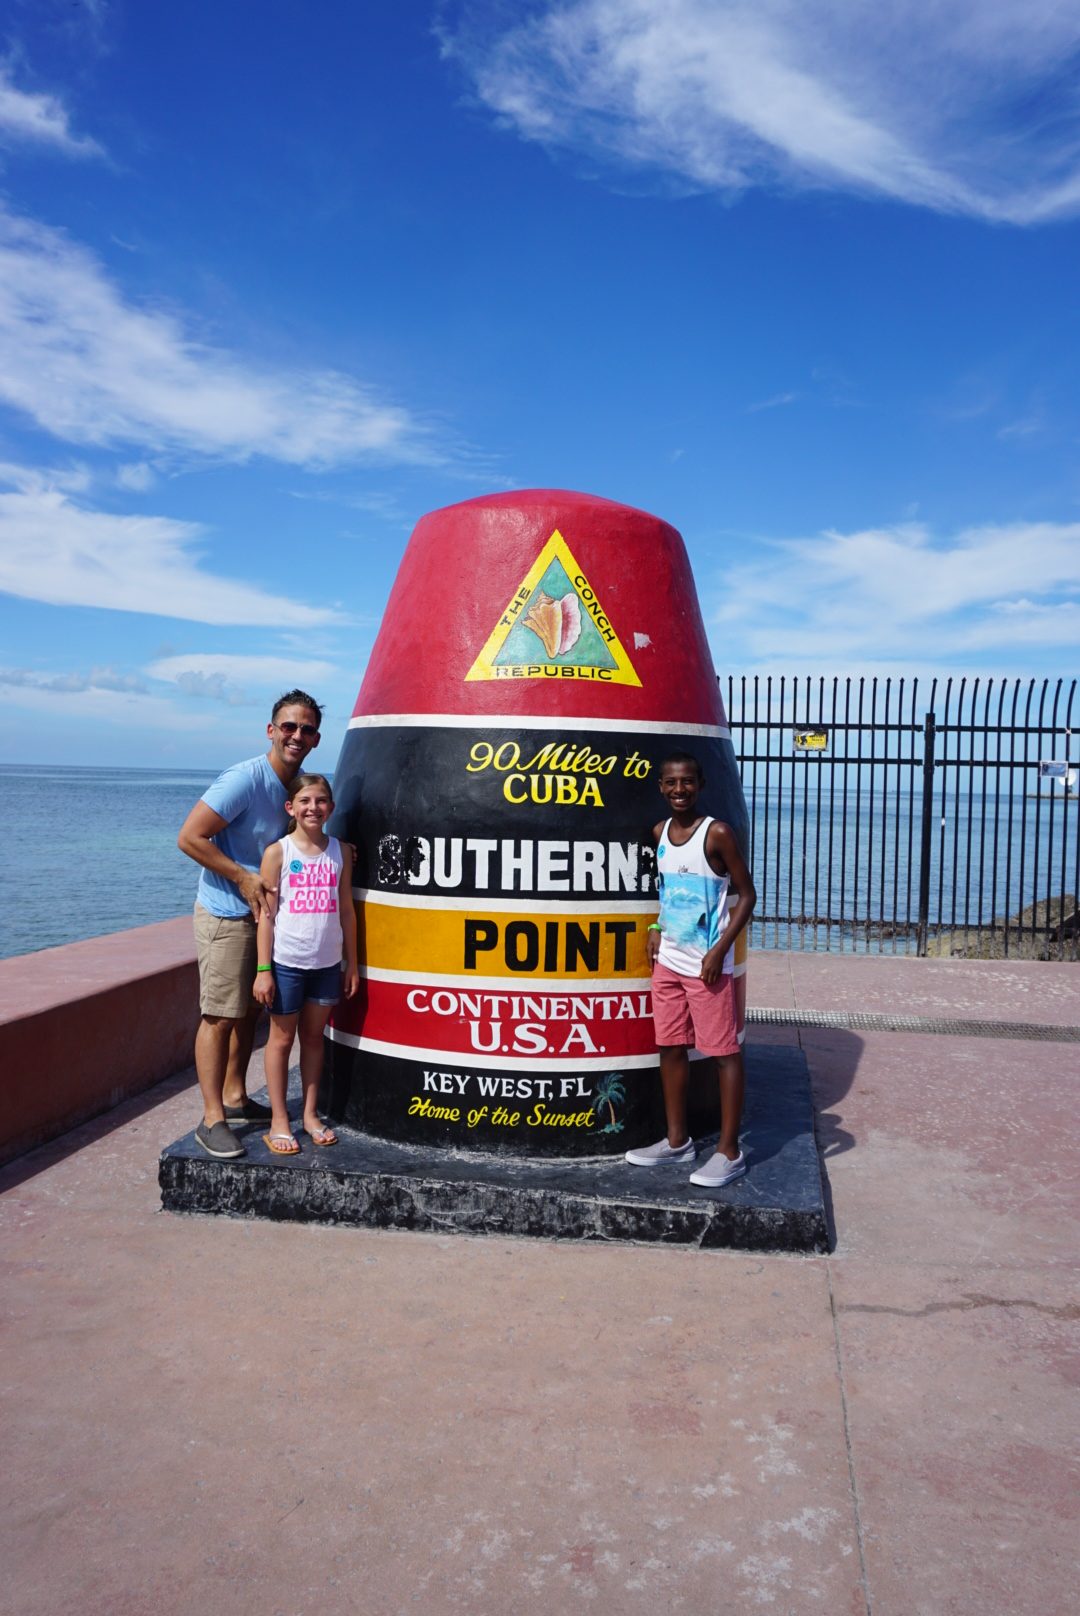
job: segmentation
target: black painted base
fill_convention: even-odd
[[[207,1157],[189,1134],[169,1147],[160,1157],[159,1178],[164,1209],[297,1221],[451,1232],[605,1240],[634,1240],[760,1251],[825,1252],[828,1239],[807,1066],[801,1050],[783,1046],[758,1046],[747,1049],[747,1098],[741,1142],[748,1159],[748,1174],[722,1190],[705,1190],[688,1184],[689,1168],[639,1169],[611,1159],[529,1161],[442,1152],[378,1140],[338,1125],[339,1146],[318,1149],[301,1133],[301,1154],[291,1157],[273,1156],[262,1141],[262,1126],[245,1130],[246,1156],[226,1162]],[[709,1158],[716,1136],[699,1141],[699,1162]]]

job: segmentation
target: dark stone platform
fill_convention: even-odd
[[[719,1191],[689,1185],[687,1168],[638,1169],[614,1158],[528,1161],[500,1156],[442,1152],[380,1140],[336,1124],[340,1145],[318,1150],[301,1134],[301,1154],[291,1157],[273,1156],[262,1141],[265,1124],[242,1132],[248,1155],[224,1162],[206,1156],[188,1133],[160,1157],[159,1180],[165,1210],[443,1232],[656,1242],[761,1251],[824,1252],[829,1246],[821,1173],[814,1135],[809,1075],[801,1049],[764,1045],[747,1048],[747,1099],[741,1140],[748,1159],[748,1174]],[[699,1138],[699,1161],[707,1159],[715,1147],[715,1135]]]

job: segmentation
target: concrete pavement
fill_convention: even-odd
[[[1077,1253],[1076,1044],[757,1025],[755,1040],[800,1041],[810,1061],[836,1232],[831,1256],[799,1258],[394,1233],[167,1216],[158,1209],[157,1152],[192,1123],[199,1103],[188,1072],[0,1172],[4,1299],[3,1608],[19,1616],[156,1616],[544,1612],[872,1612],[876,1616],[1062,1616],[1075,1607]],[[758,953],[752,964],[751,1003],[1080,1026],[1080,972],[1073,966]]]

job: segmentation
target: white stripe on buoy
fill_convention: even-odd
[[[378,1040],[350,1033],[334,1026],[327,1026],[326,1037],[359,1050],[409,1061],[439,1062],[454,1067],[496,1068],[508,1075],[519,1069],[534,1072],[588,1071],[609,1072],[613,1070],[655,1068],[659,1060],[658,1053],[621,1056],[573,1057],[550,1056],[542,1058],[514,1055],[509,1063],[507,1055],[433,1049]]]
[[[482,893],[473,897],[447,896],[440,893],[393,892],[354,887],[353,896],[359,901],[372,904],[423,910],[459,910],[481,914],[489,912],[527,913],[538,911],[546,915],[656,914],[659,901],[638,898],[623,900],[616,893],[605,899],[584,899],[506,898]]]
[[[422,968],[402,969],[363,965],[359,966],[360,975],[376,982],[448,989],[467,989],[511,995],[510,982],[517,997],[569,997],[617,995],[649,992],[650,977],[625,977],[611,979],[583,979],[579,976],[527,978],[528,986],[506,976],[476,976],[426,971]]]
[[[578,729],[625,733],[642,732],[667,735],[691,735],[730,740],[730,728],[696,723],[603,718],[562,714],[551,716],[429,713],[425,714],[370,714],[355,716],[349,720],[348,729],[384,727],[398,728],[421,727],[471,729],[548,730],[565,730]]]

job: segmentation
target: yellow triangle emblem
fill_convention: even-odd
[[[584,680],[641,687],[641,681],[595,593],[559,531],[555,530],[524,577],[466,676],[466,681],[510,679]]]

